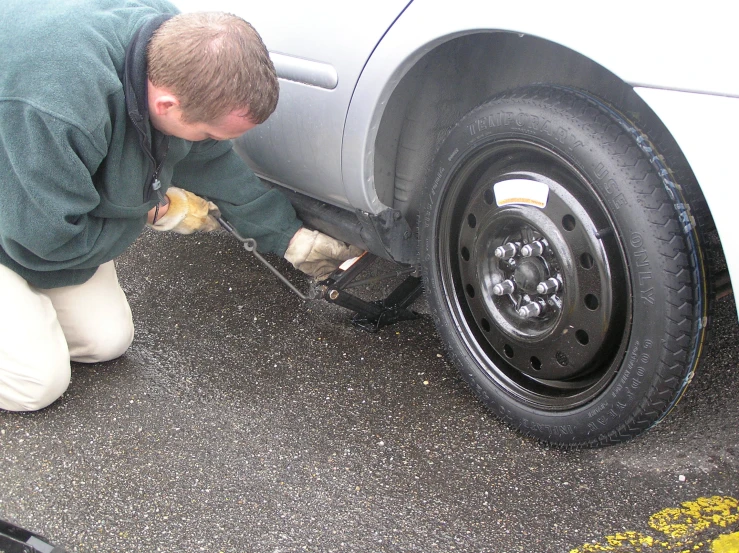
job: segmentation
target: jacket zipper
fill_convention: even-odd
[[[158,177],[161,170],[164,164],[168,151],[169,141],[165,135],[164,144],[164,153],[159,163],[156,160],[147,140],[145,131],[139,124],[139,122],[132,119],[132,121],[139,134],[139,139],[141,148],[149,159],[153,167],[153,172],[148,180],[150,183],[148,189],[145,189],[145,196],[144,200],[149,202],[153,191],[155,193],[159,204],[164,200],[164,194],[161,189],[161,182]]]

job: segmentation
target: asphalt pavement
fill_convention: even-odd
[[[488,414],[447,361],[429,316],[369,333],[352,327],[346,310],[324,303],[303,303],[225,233],[189,237],[147,232],[118,262],[119,277],[132,305],[137,332],[129,353],[115,361],[93,365],[74,364],[71,387],[61,400],[41,412],[28,414],[0,413],[0,517],[42,534],[73,552],[444,552],[539,553],[619,551],[736,553],[739,549],[739,330],[733,298],[718,303],[704,362],[680,404],[658,427],[626,444],[597,450],[563,451],[547,448],[514,432]],[[300,274],[273,258],[300,286],[306,282]],[[389,285],[377,285],[361,293],[380,296]]]

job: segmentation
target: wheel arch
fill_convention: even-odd
[[[428,176],[426,172],[443,138],[462,116],[494,95],[505,90],[538,83],[545,83],[585,90],[614,106],[631,120],[637,122],[661,148],[670,151],[670,166],[679,166],[685,178],[696,181],[678,145],[656,115],[633,87],[602,66],[576,51],[546,39],[504,31],[479,31],[461,36],[454,36],[430,49],[407,70],[394,88],[383,111],[374,141],[373,156],[373,179],[378,198],[384,204],[398,209],[412,217],[417,213],[416,201],[418,192]]]
[[[401,211],[413,225],[419,213],[420,197],[435,155],[443,139],[462,116],[494,95],[505,90],[538,83],[554,84],[584,90],[613,106],[648,135],[666,161],[689,202],[694,223],[701,227],[702,239],[711,242],[709,271],[715,272],[723,268],[725,260],[708,204],[686,157],[668,128],[635,88],[604,67],[578,52],[549,40],[513,32],[478,31],[474,33],[451,37],[425,52],[398,81],[387,101],[378,126],[373,149],[373,183],[377,197],[382,204]]]

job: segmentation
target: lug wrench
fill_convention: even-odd
[[[311,300],[316,298],[305,295],[297,288],[283,275],[260,254],[257,250],[257,243],[255,239],[251,238],[244,238],[239,232],[224,219],[218,216],[217,220],[222,227],[242,242],[246,251],[251,253],[297,295],[304,300]]]
[[[410,275],[384,300],[369,303],[345,291],[359,274],[374,262],[375,258],[368,253],[363,254],[345,269],[339,268],[327,278],[318,283],[310,295],[306,295],[297,288],[257,251],[256,239],[243,237],[232,225],[222,218],[217,217],[219,224],[242,243],[247,251],[251,253],[301,299],[307,301],[322,299],[338,305],[356,313],[352,323],[365,330],[375,332],[383,326],[403,320],[410,320],[416,318],[417,314],[408,308],[422,293],[421,278]],[[413,269],[403,269],[386,276],[367,279],[354,284],[355,286],[410,273]]]

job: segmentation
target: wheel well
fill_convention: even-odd
[[[451,39],[428,52],[406,73],[395,89],[383,114],[375,145],[375,185],[378,196],[383,203],[403,212],[409,220],[415,221],[418,211],[418,196],[432,164],[435,153],[448,132],[464,114],[501,91],[536,83],[556,84],[585,90],[614,106],[642,128],[669,158],[669,167],[680,167],[681,177],[689,186],[696,181],[677,145],[658,118],[630,86],[601,66],[582,55],[552,42],[535,37],[506,32],[481,32]]]
[[[705,256],[709,287],[718,286],[725,270],[723,251],[704,196],[688,163],[677,143],[661,121],[631,86],[603,67],[582,55],[552,42],[535,37],[506,32],[481,32],[452,39],[429,51],[401,79],[390,98],[382,118],[375,144],[374,172],[377,195],[383,203],[401,211],[414,227],[418,217],[421,190],[429,175],[437,151],[450,130],[466,113],[502,91],[537,83],[555,84],[580,89],[600,98],[615,108],[647,135],[665,161],[690,207],[689,211]],[[713,294],[718,290],[709,290],[709,299]]]

